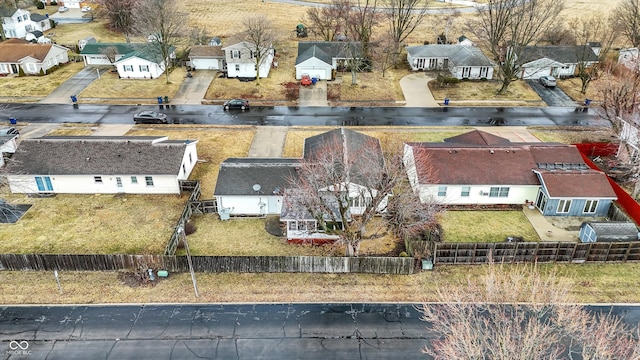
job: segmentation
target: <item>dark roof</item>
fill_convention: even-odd
[[[524,47],[518,61],[521,64],[525,64],[529,62],[544,58],[546,58],[565,64],[574,64],[580,62],[596,62],[599,60],[597,55],[593,51],[591,47],[587,45],[580,46],[534,46]]]
[[[100,55],[104,54],[104,50],[108,48],[116,48],[116,53],[122,55],[131,53],[150,46],[146,43],[108,43],[96,42],[94,43],[87,43],[79,54],[84,55],[93,55],[95,54]]]
[[[507,139],[483,131],[477,130],[476,130],[442,140],[446,143],[453,144],[465,144],[488,145],[504,145],[512,143]]]
[[[358,57],[361,51],[361,42],[347,42],[325,41],[303,41],[298,43],[298,56],[296,60],[296,65],[310,58],[315,57],[326,63],[331,64],[333,58],[340,58],[344,59],[354,57]]]
[[[289,182],[287,181],[296,177],[296,169],[299,165],[300,159],[274,158],[230,158],[221,163],[215,190],[213,195],[257,195],[256,191],[253,190],[253,185],[258,184],[261,188],[260,193],[264,195],[272,195],[276,193],[280,195]]]
[[[44,15],[43,15],[35,13],[31,13],[30,16],[31,20],[37,22],[48,19],[49,18]]]
[[[125,137],[57,136],[22,140],[7,169],[8,174],[46,175],[175,175],[179,173],[187,144],[192,141],[186,140],[169,140],[165,137]]]
[[[599,171],[594,170],[574,171],[559,171],[540,171],[540,176],[542,180],[542,185],[547,191],[550,198],[610,198],[615,199],[617,198],[605,174]]]
[[[456,66],[491,66],[495,65],[491,61],[481,50],[476,47],[457,44],[430,44],[432,45],[409,46],[406,49],[411,58],[446,58]]]
[[[224,52],[221,45],[216,46],[200,45],[195,45],[191,47],[189,54],[190,57],[211,58],[224,58],[225,56]]]
[[[37,39],[43,36],[44,35],[42,31],[36,30],[28,32],[31,34]]]

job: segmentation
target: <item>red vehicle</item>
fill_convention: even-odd
[[[312,80],[310,76],[307,74],[303,74],[300,83],[304,86],[308,86],[312,84]]]

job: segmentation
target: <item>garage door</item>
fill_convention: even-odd
[[[550,68],[524,68],[523,70],[523,74],[525,74],[521,77],[524,79],[537,79],[541,77],[542,76],[546,76],[550,75]]]
[[[323,80],[331,79],[331,69],[328,67],[324,68],[310,67],[296,67],[296,79],[301,79],[303,74],[307,74],[312,77],[318,77]]]

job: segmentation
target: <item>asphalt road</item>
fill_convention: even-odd
[[[133,114],[142,110],[154,110],[167,113],[169,120],[176,124],[262,125],[283,126],[486,126],[500,125],[513,126],[609,126],[608,122],[600,119],[591,112],[576,112],[574,107],[546,107],[542,108],[518,107],[495,108],[483,107],[451,107],[429,108],[380,107],[253,107],[247,111],[236,110],[224,111],[221,106],[205,105],[95,105],[81,104],[75,107],[70,104],[0,104],[0,108],[4,116],[17,118],[18,122],[41,123],[131,124]]]
[[[419,351],[431,338],[425,323],[419,320],[419,314],[412,304],[260,304],[254,305],[216,304],[150,305],[47,306],[6,306],[0,309],[0,352],[5,359],[107,359],[127,360],[198,359],[403,359],[425,358]],[[636,326],[640,320],[640,306],[614,306],[612,312],[623,317],[624,322]],[[596,311],[610,311],[608,305],[589,308]]]

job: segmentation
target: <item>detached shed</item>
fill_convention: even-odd
[[[638,241],[640,236],[638,229],[634,223],[630,222],[583,222],[580,227],[579,236],[582,243],[593,242],[623,242]]]

